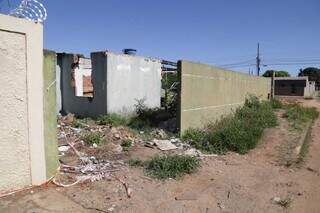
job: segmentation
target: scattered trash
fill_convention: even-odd
[[[114,137],[117,139],[121,139],[120,135],[121,134],[117,133],[113,135],[115,136]]]
[[[95,143],[93,143],[92,146],[93,148],[97,148],[99,146]]]
[[[157,136],[162,139],[164,139],[168,137],[167,135],[163,129],[156,129],[155,132],[155,136]]]
[[[193,157],[200,156],[201,152],[194,148],[193,148],[186,150],[184,153],[184,155],[195,156]]]
[[[68,145],[61,145],[63,146],[59,146],[58,149],[59,152],[67,152],[70,148],[70,146]]]
[[[153,142],[160,150],[165,151],[177,149],[177,145],[176,147],[172,142],[171,144],[170,140],[160,140],[154,139]]]
[[[72,129],[76,134],[80,134],[81,130],[80,128],[76,128],[70,127],[71,131]]]
[[[116,205],[114,204],[109,208],[106,210],[109,212],[113,212],[115,209]]]
[[[218,202],[220,203],[217,203],[217,206],[221,209],[225,209],[225,207],[222,203]]]
[[[282,199],[279,197],[274,197],[273,200],[274,203],[279,205],[285,208],[289,207],[291,203],[292,200],[290,198],[286,198]]]

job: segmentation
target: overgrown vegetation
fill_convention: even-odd
[[[208,153],[224,154],[228,151],[233,151],[242,154],[244,154],[255,147],[262,135],[264,129],[276,126],[277,124],[277,118],[272,109],[272,104],[267,101],[260,101],[256,96],[251,96],[246,99],[244,106],[237,109],[234,114],[223,118],[217,122],[209,124],[203,130],[195,129],[187,130],[183,136],[183,140],[188,142],[193,146],[198,149]]]
[[[145,99],[141,99],[143,100],[137,100],[137,104],[135,104],[135,106],[136,112],[134,116],[130,117],[125,117],[112,113],[113,114],[108,114],[102,115],[97,118],[96,123],[99,125],[125,126],[126,126],[134,130],[149,132],[152,128],[157,126],[157,116],[161,113],[161,109],[156,108],[154,109],[147,108],[145,104]]]
[[[283,106],[279,99],[275,98],[273,98],[270,102],[273,109],[279,109],[283,108]]]
[[[183,175],[192,173],[196,171],[196,170],[200,165],[200,160],[194,157],[189,156],[177,155],[166,155],[164,156],[155,156],[150,160],[145,162],[145,168],[146,174],[154,178],[162,180],[164,179],[181,177]]]
[[[88,145],[92,146],[93,144],[97,144],[97,145],[101,143],[103,140],[103,134],[99,132],[87,132],[85,133],[81,136],[81,139]]]
[[[97,118],[97,124],[100,125],[105,125],[109,124],[115,126],[127,125],[127,119],[120,116],[116,114],[112,113],[110,114],[106,114],[102,115]]]
[[[283,117],[287,119],[291,128],[298,130],[301,130],[303,126],[307,121],[316,119],[319,115],[319,112],[313,107],[304,107],[300,105],[296,104],[292,104],[287,106],[287,109]]]
[[[154,124],[154,120],[159,111],[159,109],[153,109],[147,108],[144,102],[145,102],[145,99],[140,99],[142,100],[136,100],[137,102],[135,105],[136,112],[136,116],[132,117],[130,120],[128,124],[128,126],[134,129],[141,130],[146,130],[150,129],[153,125]]]

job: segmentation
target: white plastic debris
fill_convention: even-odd
[[[70,146],[66,145],[62,145],[64,146],[59,146],[58,149],[59,152],[67,152],[70,148]]]

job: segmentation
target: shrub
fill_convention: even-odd
[[[165,156],[155,156],[150,160],[146,162],[145,163],[145,168],[146,174],[150,176],[161,180],[169,178],[175,178],[180,177],[185,174],[189,174],[195,171],[200,165],[200,160],[194,157],[189,156],[171,155],[173,156],[167,155]]]
[[[273,111],[270,102],[264,101],[260,101],[257,97],[251,96],[245,101],[245,105],[237,109],[234,114],[223,118],[215,123],[208,124],[206,130],[199,130],[193,129],[187,130],[183,137],[184,140],[189,142],[192,146],[205,152],[211,153],[222,154],[228,151],[233,151],[241,154],[245,154],[256,146],[265,128],[273,127],[277,125],[277,118]]]
[[[81,137],[82,140],[88,145],[90,145],[97,144],[97,145],[101,143],[103,139],[103,134],[99,132],[88,132],[84,134]]]
[[[129,120],[128,126],[134,129],[141,130],[150,130],[152,126],[156,126],[155,121],[157,116],[161,110],[157,108],[153,109],[148,108],[145,104],[145,99],[140,99],[142,100],[136,100],[137,102],[135,105],[136,115]]]
[[[127,120],[124,118],[116,114],[112,113],[111,114],[107,114],[99,116],[97,119],[97,124],[100,125],[105,125],[109,124],[114,126],[118,126],[125,125],[127,124]]]

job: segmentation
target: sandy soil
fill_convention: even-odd
[[[150,179],[145,177],[141,169],[133,168],[116,173],[116,176],[122,177],[133,190],[132,198],[127,198],[123,185],[115,180],[97,182],[83,185],[79,185],[69,188],[58,188],[51,185],[45,188],[36,189],[0,199],[0,212],[139,212],[173,212],[201,212],[205,213],[214,212],[275,212],[316,213],[320,211],[320,118],[313,125],[312,136],[312,141],[304,163],[298,167],[294,166],[288,167],[281,165],[281,145],[296,136],[291,135],[286,122],[281,119],[279,127],[267,130],[259,146],[248,154],[243,156],[233,153],[223,156],[207,158],[202,161],[202,166],[197,173],[189,175],[177,180],[170,180],[163,182]],[[146,147],[138,147],[133,150],[129,157],[138,157],[147,158],[159,152]],[[274,197],[287,198],[291,200],[290,206],[286,208],[280,206],[273,201]],[[307,105],[316,107],[320,110],[320,101],[311,100],[302,102]]]

